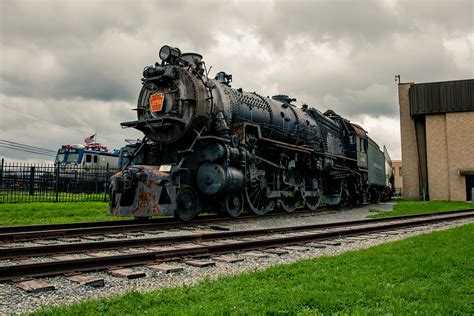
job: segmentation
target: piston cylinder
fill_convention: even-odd
[[[218,164],[212,163],[205,163],[199,167],[196,178],[197,185],[201,192],[207,195],[214,195],[222,193],[237,191],[243,188],[244,184],[244,175],[242,171],[232,166],[224,167]]]

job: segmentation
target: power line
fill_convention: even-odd
[[[0,139],[0,144],[6,145],[14,147],[22,148],[31,150],[40,151],[47,153],[54,153],[55,155],[56,151],[54,150],[48,149],[34,146],[23,144],[2,139]]]
[[[54,154],[52,153],[50,154],[39,152],[34,151],[20,148],[14,147],[10,147],[6,145],[0,144],[0,147],[9,149],[14,150],[31,153],[35,154],[40,155],[51,157],[55,156],[55,152]]]
[[[86,135],[90,133],[90,132],[91,131],[87,132],[77,129],[54,122],[41,119],[34,117],[30,115],[13,110],[13,108],[7,104],[3,102],[1,104],[5,106],[0,106],[0,108],[20,116],[22,116],[41,123],[52,124],[67,129],[82,133]],[[119,140],[101,135],[101,137],[110,140],[122,142]]]
[[[19,143],[7,140],[0,139],[0,147],[19,151],[24,152],[51,157],[52,157],[56,155],[56,151],[39,147]]]

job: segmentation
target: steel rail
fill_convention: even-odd
[[[176,236],[126,239],[102,241],[69,243],[35,246],[7,248],[0,249],[0,259],[18,258],[32,256],[39,256],[74,253],[95,250],[102,250],[131,247],[138,247],[154,245],[164,245],[216,239],[231,238],[247,236],[259,236],[269,234],[306,231],[322,229],[326,229],[350,226],[357,226],[369,224],[373,224],[429,217],[435,217],[456,215],[462,218],[470,215],[472,211],[457,211],[453,212],[443,212],[412,215],[351,221],[334,222],[321,224],[315,224],[298,226],[278,227],[249,230],[207,233],[203,233]]]
[[[0,242],[27,241],[37,239],[48,239],[62,237],[74,237],[86,235],[122,232],[135,232],[150,229],[157,230],[161,229],[178,228],[188,226],[193,226],[206,225],[216,223],[225,223],[230,221],[251,220],[256,218],[281,217],[301,216],[307,214],[321,214],[335,210],[324,208],[319,209],[319,211],[313,212],[306,210],[301,210],[291,213],[280,212],[270,213],[263,217],[252,214],[245,214],[237,218],[231,218],[220,215],[211,215],[203,216],[191,222],[186,223],[172,218],[164,218],[144,220],[124,220],[114,221],[73,223],[44,225],[14,226],[0,227]],[[452,212],[460,212],[465,210],[451,211]],[[342,208],[337,211],[342,211],[346,208]]]
[[[177,228],[185,226],[194,226],[232,221],[232,222],[244,220],[249,220],[262,217],[251,213],[242,215],[237,218],[232,218],[221,215],[208,215],[200,217],[190,222],[184,222],[171,218],[164,218],[144,220],[122,220],[116,221],[94,222],[60,224],[21,226],[14,226],[0,227],[0,242],[25,241],[41,238],[71,237],[92,234],[98,234],[120,232],[129,232],[140,231],[148,229],[159,230],[157,229]],[[264,217],[277,217],[300,216],[310,212],[307,210],[300,210],[292,213],[278,212],[268,214]],[[323,208],[319,210],[319,215],[328,209]]]
[[[37,239],[47,239],[63,237],[70,237],[119,232],[132,232],[141,231],[149,229],[157,230],[160,229],[179,227],[181,224],[173,221],[157,223],[129,223],[121,225],[105,226],[97,226],[62,229],[53,229],[41,231],[33,231],[12,233],[0,234],[0,242],[27,241]],[[202,222],[196,222],[189,225],[197,225],[202,224]],[[212,222],[212,219],[208,219],[204,223]]]
[[[185,258],[204,256],[212,254],[216,255],[233,252],[250,250],[314,241],[319,241],[339,237],[370,233],[399,228],[417,226],[474,217],[474,211],[468,211],[463,214],[452,214],[444,216],[424,216],[425,218],[412,218],[412,220],[396,221],[391,220],[384,224],[380,225],[380,220],[376,225],[355,227],[295,235],[249,241],[235,241],[213,245],[198,245],[194,247],[144,252],[78,259],[69,260],[0,266],[0,281],[7,281],[22,278],[57,275],[72,272],[96,271],[115,266],[128,266],[139,265],[151,262],[162,262],[178,260]],[[208,235],[200,235],[203,237]]]
[[[172,217],[152,218],[139,218],[123,220],[100,221],[88,222],[66,223],[47,224],[35,225],[13,226],[0,226],[0,235],[26,232],[34,232],[67,229],[76,229],[81,228],[117,226],[140,224],[159,224],[163,223],[172,224],[177,224],[181,223],[190,224],[210,220],[221,220],[226,219],[231,220],[243,218],[244,219],[254,218],[256,217],[260,218],[260,216],[250,213],[246,213],[236,218],[232,218],[224,214],[219,214],[201,215],[192,221],[186,223],[180,220],[178,220]],[[270,213],[264,216],[282,216],[298,214],[299,215],[307,213],[307,210],[301,209],[291,213],[286,213],[281,211]],[[328,208],[322,207],[313,213],[328,211]]]
[[[71,223],[63,223],[53,224],[37,225],[15,226],[8,226],[0,227],[0,235],[9,234],[33,232],[42,232],[60,230],[76,229],[102,227],[100,228],[119,226],[142,224],[159,224],[163,223],[172,224],[183,222],[171,217],[162,217],[164,218],[142,219],[116,220],[106,221],[85,222]],[[218,218],[223,220],[224,216],[213,215],[203,216],[202,220],[212,219]],[[197,221],[201,220],[199,217]]]
[[[42,231],[62,229],[69,229],[80,228],[95,227],[99,226],[104,227],[109,226],[124,225],[132,223],[158,222],[167,222],[175,219],[171,218],[160,218],[158,219],[149,219],[145,220],[135,219],[119,220],[103,221],[87,222],[67,223],[47,224],[37,225],[15,226],[6,226],[0,227],[0,234],[15,233],[27,232],[34,231]]]

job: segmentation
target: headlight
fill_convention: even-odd
[[[162,47],[159,52],[159,56],[161,60],[166,61],[171,55],[171,48],[168,46],[166,45]]]
[[[181,51],[177,48],[173,48],[167,45],[165,45],[160,49],[159,54],[160,59],[167,62],[171,62],[173,60],[181,56]]]

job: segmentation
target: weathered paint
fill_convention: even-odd
[[[110,211],[111,215],[120,216],[128,216],[143,217],[154,216],[173,215],[176,208],[176,187],[171,184],[170,173],[159,171],[159,166],[150,166],[138,165],[133,167],[136,180],[132,182],[132,190],[135,189],[133,203],[128,206],[121,206],[121,199],[124,192],[113,192],[111,199],[115,199],[111,203]],[[112,184],[120,178],[126,176],[125,172],[120,172],[112,177]]]

